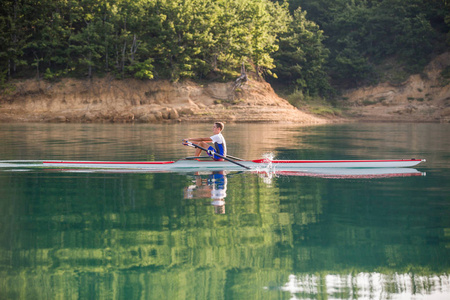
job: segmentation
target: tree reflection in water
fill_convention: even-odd
[[[236,124],[227,126],[229,146],[237,157],[258,158],[264,151],[274,151],[279,159],[344,159],[402,157],[406,154],[430,159],[418,170],[401,170],[407,173],[379,174],[339,174],[309,173],[256,175],[252,173],[226,174],[226,196],[220,197],[220,178],[210,178],[211,173],[194,175],[175,173],[73,173],[38,170],[15,172],[0,172],[0,299],[342,299],[393,298],[442,298],[449,295],[450,254],[449,193],[450,171],[448,126],[435,124],[349,124],[314,127]],[[184,155],[179,142],[186,134],[198,136],[203,130],[199,124],[175,126],[40,125],[2,124],[1,159],[170,160]],[[226,199],[226,214],[216,214],[210,204],[217,204],[220,212]],[[167,146],[168,135],[178,141]],[[214,188],[219,199],[212,199]]]

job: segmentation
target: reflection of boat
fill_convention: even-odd
[[[128,164],[102,164],[98,163],[92,164],[89,162],[80,165],[79,162],[69,163],[65,162],[63,163],[55,162],[48,165],[41,162],[22,161],[11,162],[0,161],[0,168],[5,170],[22,171],[28,171],[36,168],[48,171],[53,171],[77,173],[160,173],[188,173],[205,171],[208,175],[211,172],[223,171],[223,169],[232,171],[242,171],[256,173],[264,177],[269,178],[280,176],[292,176],[315,177],[338,179],[353,178],[378,178],[397,177],[420,176],[425,176],[426,172],[421,172],[412,168],[390,168],[386,167],[382,168],[337,168],[308,168],[282,167],[278,164],[267,165],[266,167],[259,167],[251,170],[243,169],[238,166],[223,167],[222,169],[209,168],[191,167],[167,168],[143,167],[128,167]]]
[[[425,176],[426,172],[421,172],[411,168],[314,168],[316,169],[300,170],[276,170],[272,172],[258,171],[257,173],[263,176],[292,176],[315,177],[334,179],[346,179],[381,178],[398,177],[421,176]]]
[[[240,166],[230,161],[196,160],[191,160],[184,159],[176,161],[131,162],[84,161],[43,161],[41,165],[45,167],[68,168],[102,168],[125,169],[139,169],[158,170],[162,171],[169,170],[175,171],[184,169],[197,170],[242,170],[242,165],[250,169],[267,168],[272,168],[279,170],[305,168],[388,168],[411,167],[416,165],[425,160],[417,159],[400,159],[378,160],[272,160],[264,159],[248,161],[239,161]]]

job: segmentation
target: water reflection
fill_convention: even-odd
[[[449,143],[448,126],[415,125],[407,131],[412,143],[407,143],[401,132],[410,125],[381,125],[348,125],[311,128],[261,124],[249,126],[229,125],[229,148],[239,149],[232,154],[247,158],[257,157],[264,151],[273,151],[281,158],[304,159],[401,157],[410,150],[418,157],[428,158],[427,163],[415,169],[396,169],[393,173],[375,174],[376,170],[357,170],[359,174],[304,170],[293,173],[225,173],[164,173],[101,171],[75,172],[33,169],[23,172],[0,171],[0,299],[316,299],[421,298],[430,295],[438,299],[450,296],[450,266]],[[152,160],[174,159],[184,155],[177,140],[167,148],[167,136],[185,137],[185,126],[153,126],[39,125],[35,131],[32,124],[22,125],[9,124],[1,127],[0,158],[5,159],[35,159]],[[198,125],[188,127],[193,136],[204,131]],[[218,211],[210,204],[217,200]],[[428,176],[420,176],[425,169]]]
[[[225,214],[225,201],[227,189],[228,180],[227,179],[226,171],[215,171],[208,174],[198,172],[194,175],[195,179],[193,184],[185,188],[184,195],[184,199],[196,199],[211,198],[211,205],[214,206],[214,210],[216,214]]]
[[[414,273],[398,274],[400,273],[386,274],[375,272],[368,273],[362,272],[362,273],[342,275],[338,274],[321,274],[317,275],[309,274],[289,275],[289,281],[279,289],[290,294],[290,299],[310,299],[323,298],[325,294],[332,299],[414,299],[416,296],[422,299],[433,294],[433,299],[445,299],[450,291],[450,275],[446,274],[438,276],[436,275],[423,276]],[[269,290],[275,288],[265,287]]]
[[[255,172],[263,179],[266,184],[271,184],[273,178],[286,176],[305,177],[313,177],[331,179],[371,179],[418,176],[426,176],[426,172],[421,172],[412,168],[308,168],[298,170],[294,169],[279,170],[275,167],[271,169],[262,169]]]
[[[394,298],[399,290],[410,294],[449,292],[447,251],[444,243],[448,239],[438,230],[425,229],[441,227],[438,223],[427,225],[428,219],[434,218],[433,210],[427,212],[422,201],[414,201],[414,196],[401,200],[398,191],[386,184],[420,184],[420,178],[414,177],[337,180],[312,176],[275,176],[269,185],[256,174],[212,172],[192,174],[62,173],[33,171],[14,173],[0,172],[0,189],[2,193],[0,227],[0,291],[9,298],[48,299],[48,293],[56,294],[55,298],[71,298],[184,299],[193,297],[199,299],[227,298],[231,299],[290,298],[296,299],[333,298],[338,299],[365,298],[371,290],[376,297],[383,290],[382,298]],[[428,279],[429,288],[417,288],[413,291],[403,289],[410,273],[415,286]],[[226,215],[217,216],[209,205],[219,200],[216,213],[225,213],[225,198],[227,203]],[[381,278],[382,282],[365,283],[365,277]],[[399,220],[406,226],[409,219],[415,227],[398,227]],[[384,208],[388,202],[393,213],[389,216]],[[419,220],[416,210],[420,210],[423,215]]]

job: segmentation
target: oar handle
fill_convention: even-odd
[[[184,140],[183,138],[182,143],[183,145],[195,148],[195,147],[193,143],[187,140]]]

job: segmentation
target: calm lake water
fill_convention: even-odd
[[[229,154],[249,159],[259,158],[267,152],[279,159],[351,159],[426,158],[427,162],[414,168],[427,176],[350,176],[271,176],[242,172],[224,174],[194,173],[112,173],[66,172],[42,169],[0,169],[0,299],[450,299],[450,124],[349,124],[306,127],[270,124],[229,124],[225,129]],[[193,154],[193,149],[181,146],[181,138],[211,135],[211,124],[145,125],[24,124],[0,124],[0,160],[173,160]]]

